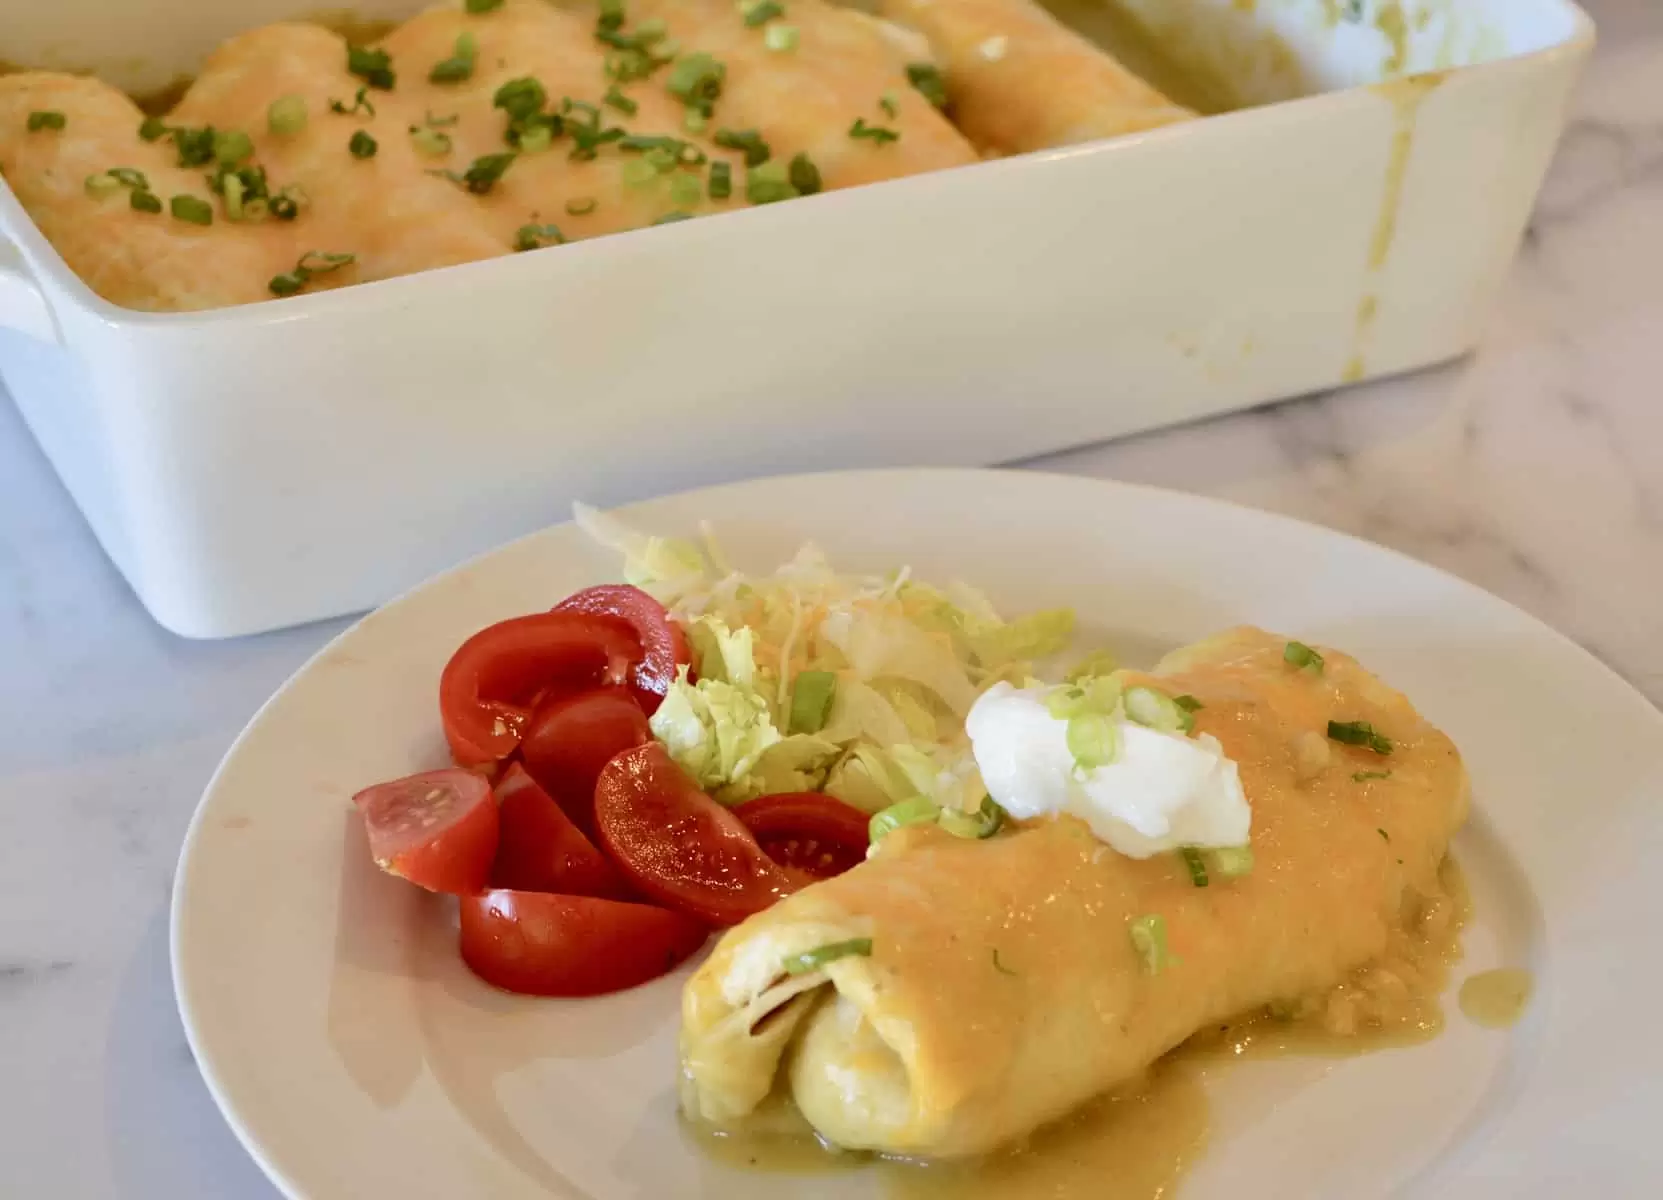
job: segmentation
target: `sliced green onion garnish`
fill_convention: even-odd
[[[1208,887],[1209,881],[1206,864],[1200,851],[1193,847],[1181,847],[1179,852],[1190,876],[1192,884],[1199,888]]]
[[[242,219],[251,223],[255,223],[265,220],[269,214],[269,202],[268,198],[257,197],[243,201]]]
[[[235,173],[227,173],[222,180],[221,189],[227,217],[234,221],[241,220],[244,216],[244,196],[246,189],[241,177]]]
[[[870,125],[862,118],[857,118],[847,134],[852,139],[869,140],[879,145],[899,140],[899,132],[883,127]]]
[[[645,151],[644,157],[660,173],[667,173],[679,163],[679,155],[676,150],[665,147],[653,147]]]
[[[625,22],[625,9],[623,0],[600,0],[599,7],[598,26],[602,29],[617,29]]]
[[[215,131],[213,146],[214,159],[222,165],[233,166],[252,155],[254,150],[252,139],[246,133],[237,130]]]
[[[881,94],[879,100],[879,106],[887,116],[893,119],[899,115],[898,98],[895,90],[891,89]]]
[[[1156,913],[1135,918],[1128,926],[1129,937],[1133,947],[1141,959],[1145,972],[1152,975],[1157,974],[1176,961],[1169,952],[1164,918]]]
[[[167,129],[173,140],[178,155],[178,166],[204,166],[215,158],[215,131],[211,126],[195,129],[180,127]]]
[[[565,210],[568,214],[576,216],[586,215],[593,212],[596,207],[596,200],[592,197],[569,199],[565,204]]]
[[[445,117],[437,117],[427,109],[424,118],[424,123],[427,127],[437,129],[447,128],[456,125],[459,121],[460,113],[453,113]]]
[[[1119,682],[1112,676],[1083,677],[1077,682],[1050,690],[1045,697],[1045,705],[1049,714],[1055,719],[1066,720],[1081,714],[1090,712],[1112,717],[1121,705],[1122,697]]]
[[[607,91],[603,97],[603,103],[627,115],[633,116],[638,112],[639,104],[613,85]]]
[[[489,13],[498,9],[502,6],[504,0],[465,0],[465,11],[471,14],[477,15]]]
[[[390,57],[386,51],[349,45],[347,68],[350,73],[362,79],[371,86],[384,90],[393,89],[395,78]]]
[[[1365,721],[1339,722],[1330,720],[1327,725],[1327,736],[1332,740],[1345,744],[1364,747],[1378,754],[1384,755],[1392,753],[1393,745],[1390,739],[1374,730],[1371,724]]]
[[[1363,782],[1375,780],[1382,780],[1390,778],[1392,773],[1390,770],[1372,770],[1353,773],[1352,778],[1353,782]]]
[[[413,127],[410,131],[412,142],[419,153],[429,157],[438,157],[448,154],[452,148],[451,137],[440,130],[424,127]]]
[[[839,959],[847,957],[870,957],[873,949],[872,938],[854,938],[845,941],[832,943],[786,958],[782,966],[786,974],[793,976],[809,973]]]
[[[477,157],[459,179],[470,192],[481,195],[489,192],[515,160],[518,155],[511,153],[501,153]]]
[[[764,45],[767,50],[778,53],[792,52],[798,47],[800,40],[800,32],[795,25],[782,23],[768,25],[764,34]]]
[[[799,153],[790,160],[788,171],[788,180],[800,195],[809,195],[817,193],[822,189],[822,178],[817,168],[805,153]]]
[[[1172,698],[1174,703],[1186,713],[1192,713],[1201,710],[1204,706],[1195,696],[1187,694],[1182,694]]]
[[[643,159],[632,159],[623,163],[620,169],[620,179],[627,186],[640,187],[657,180],[660,172],[653,164]]]
[[[679,151],[684,144],[681,140],[664,135],[626,135],[619,140],[618,145],[619,151],[632,152],[645,152],[658,149],[671,151],[671,162],[679,161]]]
[[[875,844],[888,834],[905,826],[936,823],[941,811],[940,807],[927,797],[916,796],[891,805],[874,815],[869,822],[869,841]]]
[[[934,106],[939,109],[946,109],[948,102],[948,95],[944,78],[940,70],[932,63],[912,63],[905,68],[909,83]]]
[[[212,225],[213,209],[209,203],[197,197],[186,194],[172,196],[169,202],[170,214],[176,219],[203,226]]]
[[[799,194],[789,180],[789,169],[785,163],[768,162],[747,171],[746,197],[749,202],[760,205],[794,198]]]
[[[678,222],[692,219],[694,214],[680,210],[667,213],[655,219],[652,224],[656,226]]]
[[[146,117],[141,123],[138,133],[141,139],[147,142],[153,142],[158,140],[168,132],[168,128],[164,122],[155,117]]]
[[[270,199],[269,206],[271,214],[281,220],[294,220],[300,209],[308,203],[307,194],[297,185],[290,185],[281,189],[279,193]]]
[[[837,677],[833,672],[819,670],[805,670],[798,674],[792,684],[791,703],[787,729],[790,734],[806,734],[819,732],[824,726],[835,696]]]
[[[1193,725],[1193,716],[1170,697],[1156,689],[1144,686],[1134,686],[1125,691],[1125,705],[1127,717],[1136,723],[1164,732],[1187,732]]]
[[[513,119],[524,119],[541,111],[547,99],[546,91],[540,81],[531,77],[522,77],[503,83],[493,95],[493,107],[502,109]]]
[[[785,8],[775,0],[752,0],[741,5],[744,23],[747,27],[756,28],[784,14]]]
[[[350,253],[335,253],[313,250],[304,253],[290,272],[273,277],[268,283],[268,289],[274,294],[280,296],[292,295],[299,291],[316,275],[328,273],[355,262],[356,256]]]
[[[527,251],[549,246],[564,244],[565,238],[557,226],[550,224],[528,224],[520,227],[515,234],[514,245],[515,251]]]
[[[135,210],[150,213],[160,213],[163,208],[161,200],[152,192],[142,189],[134,189],[130,194],[130,207]]]
[[[645,79],[651,76],[658,65],[650,55],[640,49],[631,49],[608,54],[604,64],[604,70],[607,77],[622,83]]]
[[[305,99],[299,95],[287,95],[273,101],[268,107],[267,118],[268,129],[273,135],[290,136],[303,132],[307,124],[308,114]]]
[[[1290,641],[1285,644],[1283,658],[1285,662],[1299,669],[1309,669],[1316,673],[1321,674],[1324,664],[1324,659],[1322,655],[1304,643],[1296,641]]]
[[[338,115],[357,115],[360,111],[373,118],[377,113],[374,105],[368,98],[368,86],[358,88],[354,96],[354,104],[349,108],[341,100],[331,99],[329,105],[331,112]]]
[[[548,124],[537,123],[519,131],[516,143],[519,150],[529,154],[540,153],[549,149],[552,144],[554,135],[552,128]]]
[[[1118,756],[1119,746],[1119,735],[1112,718],[1101,713],[1085,712],[1068,719],[1066,731],[1066,743],[1077,770],[1083,773],[1113,763]]]
[[[1245,845],[1237,847],[1227,847],[1211,849],[1208,854],[1213,870],[1223,878],[1235,878],[1247,875],[1253,869],[1254,857],[1250,846]]]
[[[981,840],[993,836],[1003,825],[1006,819],[1006,812],[989,796],[984,796],[981,804],[975,812],[968,812],[952,807],[942,808],[939,817],[939,824],[952,835],[960,838]]]
[[[688,108],[685,113],[683,119],[683,130],[691,134],[699,134],[704,132],[708,125],[709,118],[700,110],[693,108]]]
[[[89,175],[84,182],[84,190],[89,197],[98,200],[108,199],[123,188],[123,183],[110,172],[102,172]]]
[[[730,163],[718,161],[711,164],[708,188],[708,194],[711,200],[727,200],[732,194],[732,176]]]
[[[149,183],[143,172],[135,168],[122,166],[109,169],[108,174],[124,186],[142,189],[149,189]]]
[[[714,135],[714,143],[719,147],[744,152],[746,166],[754,168],[767,162],[771,156],[771,149],[758,132],[752,129],[738,130],[719,128]]]
[[[378,144],[375,138],[363,130],[356,130],[349,140],[348,149],[352,156],[359,159],[367,159],[372,157],[378,152]]]
[[[438,84],[465,81],[473,75],[478,53],[477,38],[470,32],[463,31],[454,41],[452,56],[435,64],[429,74],[429,81]]]
[[[37,110],[29,113],[26,119],[26,129],[29,133],[45,129],[50,130],[63,130],[68,122],[64,112],[53,110]]]
[[[666,89],[686,104],[706,106],[712,104],[719,98],[725,77],[725,66],[709,54],[698,52],[682,58],[674,64],[666,81]]]
[[[275,296],[288,296],[299,292],[304,286],[307,280],[296,273],[292,272],[274,276],[268,283],[268,288]]]
[[[680,209],[695,208],[703,198],[704,189],[702,181],[695,175],[679,172],[671,177],[669,191],[670,201]]]
[[[1068,671],[1064,677],[1065,681],[1071,683],[1080,682],[1092,677],[1112,675],[1118,668],[1118,661],[1115,655],[1107,650],[1097,650],[1088,655]]]

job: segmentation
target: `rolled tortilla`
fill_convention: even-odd
[[[933,827],[892,832],[870,860],[838,878],[816,884],[730,931],[684,991],[682,1036],[683,1104],[695,1120],[738,1129],[791,1101],[821,1137],[840,1146],[910,1156],[957,1157],[1001,1147],[1129,1079],[1198,1030],[1272,1002],[1306,997],[1344,984],[1354,971],[1385,960],[1443,895],[1438,868],[1467,808],[1467,777],[1456,748],[1396,693],[1340,652],[1328,651],[1321,675],[1286,665],[1283,638],[1241,628],[1170,655],[1148,681],[1170,693],[1197,696],[1196,731],[1213,734],[1237,763],[1253,813],[1251,874],[1196,888],[1179,854],[1134,861],[1111,851],[1075,819],[1041,820],[983,842],[958,840]],[[1128,926],[1145,914],[1162,917],[1175,962],[1152,974],[1131,941]],[[788,957],[852,938],[870,938],[872,954],[838,959],[807,975],[784,974]],[[1394,743],[1389,757],[1329,740],[1328,720],[1369,722]]]
[[[1079,143],[1141,131],[1192,118],[1197,114],[1164,96],[1101,49],[1061,25],[1033,0],[879,0],[878,9],[886,18],[924,33],[944,71],[955,124],[981,149],[992,154],[1012,154]]]

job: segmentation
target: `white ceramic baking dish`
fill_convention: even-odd
[[[300,298],[196,315],[142,315],[105,304],[78,281],[0,186],[0,376],[109,554],[159,623],[192,638],[241,634],[365,608],[464,556],[564,516],[574,496],[605,503],[730,477],[832,466],[1000,462],[1437,362],[1470,348],[1523,229],[1593,37],[1590,21],[1567,0],[1124,0],[1181,58],[1224,77],[1253,108],[1128,138],[1001,161]],[[0,8],[0,46],[19,63],[93,66],[134,89],[161,84],[237,28],[316,9],[299,2],[60,0]],[[406,15],[416,2],[358,5],[363,15]]]

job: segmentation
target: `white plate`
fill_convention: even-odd
[[[1475,783],[1475,817],[1457,842],[1477,903],[1462,974],[1501,963],[1529,966],[1538,990],[1525,1019],[1506,1034],[1479,1029],[1453,1014],[1446,1033],[1426,1045],[1351,1058],[1242,1062],[1213,1077],[1210,1146],[1181,1188],[1186,1197],[1538,1196],[1651,1194],[1662,1164],[1663,1040],[1656,1036],[1663,912],[1663,717],[1576,646],[1496,598],[1423,565],[1329,531],[1205,500],[1116,484],[1024,473],[903,471],[796,477],[726,487],[639,505],[625,515],[652,529],[687,533],[709,518],[742,565],[768,567],[810,536],[846,568],[878,571],[909,562],[923,578],[976,581],[1007,611],[1069,603],[1093,633],[1140,655],[1244,620],[1348,649],[1409,694],[1465,751]],[[475,981],[457,959],[444,903],[375,871],[347,796],[366,783],[444,762],[434,694],[445,657],[476,628],[617,575],[617,562],[568,525],[534,535],[443,576],[362,621],[321,652],[254,718],[211,783],[186,839],[173,902],[173,959],[180,1009],[202,1072],[238,1136],[279,1186],[295,1197],[619,1197],[865,1195],[881,1190],[860,1172],[824,1178],[738,1173],[705,1160],[677,1128],[673,1104],[677,994],[687,971],[613,998],[567,1002],[510,998]]]

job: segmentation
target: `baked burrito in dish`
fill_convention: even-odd
[[[681,1037],[683,1106],[690,1119],[723,1129],[757,1128],[794,1108],[821,1139],[836,1146],[906,1156],[963,1157],[1003,1147],[1139,1073],[1197,1031],[1263,1007],[1362,986],[1442,896],[1439,868],[1468,807],[1468,779],[1456,747],[1397,693],[1347,656],[1242,627],[1169,654],[1150,674],[1116,673],[1123,702],[1183,715],[1166,730],[1188,740],[1130,753],[1158,719],[1120,728],[1070,717],[1080,689],[989,688],[967,722],[983,779],[994,800],[1020,819],[987,839],[959,837],[933,823],[895,828],[852,871],[806,888],[729,931],[684,990]],[[1131,769],[1155,752],[1180,756],[1213,810],[1197,819],[1165,807],[1163,775]],[[1095,770],[1080,743],[1123,738],[1125,778]],[[1066,719],[1075,768],[1056,767],[1048,715]],[[1123,792],[1113,813],[1096,803],[1116,787]]]

